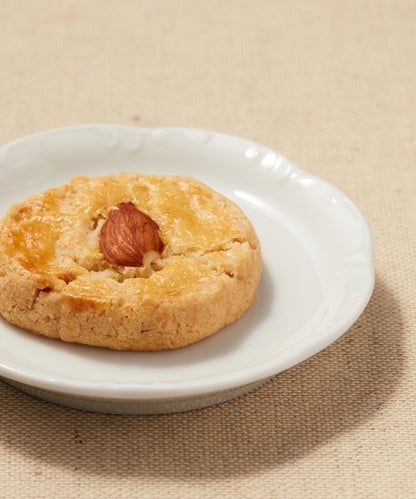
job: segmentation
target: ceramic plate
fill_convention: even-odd
[[[148,414],[176,412],[209,406],[243,394],[275,375],[315,354],[334,341],[348,329],[362,312],[370,297],[374,283],[371,235],[363,216],[350,200],[334,186],[298,168],[277,152],[246,140],[218,133],[192,129],[166,128],[149,129],[114,125],[87,125],[49,131],[23,138],[0,148],[0,218],[11,204],[43,190],[66,183],[75,175],[95,176],[123,171],[193,176],[236,202],[254,224],[262,246],[263,272],[254,305],[240,320],[203,341],[179,350],[156,353],[118,352],[39,337],[12,326],[0,318],[0,376],[6,381],[33,395],[61,404],[81,409],[113,413]]]

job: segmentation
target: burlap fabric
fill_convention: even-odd
[[[39,130],[82,123],[105,122],[149,126],[172,125],[206,128],[252,139],[278,150],[300,166],[336,184],[354,200],[366,217],[374,235],[376,282],[373,298],[361,318],[341,339],[315,357],[273,379],[269,384],[235,401],[191,413],[144,417],[100,415],[68,409],[34,399],[5,384],[0,384],[0,497],[179,497],[307,497],[416,497],[416,330],[416,3],[412,0],[357,0],[233,1],[43,0],[0,0],[0,144]]]

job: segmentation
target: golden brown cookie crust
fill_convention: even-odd
[[[10,207],[0,224],[0,313],[10,322],[37,334],[68,341],[122,350],[160,350],[182,347],[206,337],[238,319],[252,304],[261,273],[261,255],[259,242],[253,227],[239,207],[195,178],[123,173],[99,177],[74,177],[69,184],[40,193]],[[111,210],[120,203],[131,203],[157,223],[164,250],[151,263],[138,267],[125,266],[106,261],[100,248],[100,232]]]

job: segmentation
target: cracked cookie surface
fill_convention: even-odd
[[[261,258],[260,245],[254,228],[239,207],[195,178],[123,173],[98,177],[74,177],[69,184],[40,193],[10,207],[0,224],[0,312],[8,321],[34,333],[62,340],[121,350],[160,350],[182,347],[210,335],[239,318],[252,304],[261,273]],[[110,211],[121,203],[132,203],[157,224],[164,249],[143,266],[131,267],[108,262],[100,249],[100,233]]]

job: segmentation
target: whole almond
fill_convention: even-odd
[[[110,211],[107,219],[101,229],[99,240],[101,253],[102,252],[107,262],[125,266],[139,267],[143,265],[143,258],[146,253],[150,251],[156,251],[159,253],[163,252],[164,245],[159,235],[159,226],[148,215],[137,209],[132,202],[124,202],[119,204]]]

